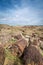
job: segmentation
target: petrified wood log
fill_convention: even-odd
[[[9,47],[10,50],[12,54],[16,56],[16,55],[20,57],[24,51],[24,50],[27,45],[28,44],[26,40],[22,38],[22,39],[19,40],[13,44],[11,45],[13,46]]]
[[[5,56],[4,49],[0,44],[0,65],[3,65],[4,64]]]
[[[16,40],[22,39],[23,35],[21,34],[17,34],[19,35],[15,35],[14,38],[18,39]]]
[[[33,60],[34,64],[37,63],[39,65],[43,65],[42,56],[36,47],[35,47],[31,45],[29,46],[27,46],[29,47],[25,49],[24,55],[23,59],[25,63],[23,64],[28,65],[30,62],[31,64]]]

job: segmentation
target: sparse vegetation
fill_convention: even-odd
[[[21,65],[22,63],[20,59],[16,56],[13,56],[8,49],[5,49],[5,52],[6,58],[4,59],[8,61],[4,63],[7,63],[9,65],[11,63],[12,64],[13,62],[13,65]],[[11,62],[10,63],[10,61],[11,61]]]
[[[0,48],[0,64],[2,64],[2,65],[29,65],[30,64],[31,65],[33,64],[34,65],[34,63],[36,63],[36,65],[40,62],[41,62],[43,58],[43,26],[9,26],[9,25],[2,25],[2,24],[0,24],[0,41],[1,43],[0,43],[0,47],[2,45],[3,48],[5,53],[5,55],[4,55],[3,50],[1,51],[1,48]],[[15,56],[13,54],[11,54],[10,50],[7,48],[10,47],[10,45],[13,45],[17,40],[15,37],[16,34],[18,35],[18,34],[22,33],[23,36],[25,37],[27,35],[29,37],[30,36],[31,40],[33,40],[33,38],[35,38],[34,35],[32,36],[33,33],[36,35],[36,38],[38,37],[40,41],[38,41],[40,43],[41,40],[41,45],[37,45],[38,43],[36,44],[37,49],[35,48],[35,42],[34,43],[33,42],[31,42],[33,46],[34,47],[30,46],[30,47],[28,47],[26,46],[26,49],[24,49],[25,52],[23,52],[23,53],[21,52],[22,53],[22,56],[20,57]],[[20,46],[23,51],[22,47]],[[3,59],[2,57],[4,57],[4,60]],[[14,50],[13,48],[12,50]],[[28,62],[30,63],[28,64]],[[41,65],[43,65],[42,63]],[[17,48],[18,49],[19,47]],[[37,41],[37,39],[36,40]],[[26,44],[24,43],[24,44]],[[38,49],[38,51],[37,50]],[[39,52],[41,52],[39,53]],[[3,56],[1,57],[1,56]],[[2,58],[2,60],[1,59]],[[2,62],[2,61],[4,61]],[[16,36],[17,37],[17,36]],[[31,37],[32,37],[32,38]],[[29,38],[28,38],[29,39]],[[18,39],[19,40],[19,39]],[[29,42],[29,41],[28,41]],[[29,43],[30,44],[30,43]],[[25,45],[24,45],[25,46]],[[19,49],[20,50],[20,49]],[[18,53],[19,54],[19,53]],[[5,56],[5,57],[4,56]],[[22,58],[21,57],[22,57]],[[26,62],[26,63],[25,63]],[[24,64],[25,63],[25,64]]]

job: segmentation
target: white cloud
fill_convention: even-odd
[[[4,18],[1,18],[0,21],[4,23],[5,22],[6,23],[13,24],[14,26],[14,24],[27,25],[34,25],[38,24],[41,18],[40,19],[38,14],[41,12],[37,13],[39,12],[35,10],[30,7],[22,7],[24,8],[19,8],[15,10],[14,9],[7,12],[9,13],[5,14]]]

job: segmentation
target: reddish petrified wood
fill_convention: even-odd
[[[28,44],[26,40],[22,38],[22,39],[19,40],[13,44],[12,45],[9,49],[10,49],[10,50],[13,55],[18,55],[20,57],[24,51],[24,50],[27,45]]]
[[[43,64],[42,60],[42,56],[38,50],[37,49],[37,48],[31,45],[29,46],[28,47],[25,51],[24,54],[24,58],[23,59],[25,63],[25,65],[28,65],[29,61],[31,63],[33,60],[34,62],[35,63],[36,63],[40,65],[42,65]]]
[[[17,34],[19,35],[15,35],[14,38],[18,39],[16,40],[22,39],[22,34]]]
[[[4,49],[0,44],[0,65],[3,65],[4,64],[5,56]]]

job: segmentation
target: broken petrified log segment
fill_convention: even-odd
[[[42,49],[43,51],[43,41],[40,41],[40,46],[39,44],[40,49]]]
[[[23,59],[25,63],[23,64],[28,65],[30,62],[31,64],[33,60],[34,64],[36,63],[40,65],[43,65],[42,55],[41,55],[39,51],[35,46],[31,45],[29,46],[27,46],[29,47],[25,49],[24,55]]]
[[[20,57],[24,51],[24,50],[28,43],[27,42],[25,39],[21,39],[19,40],[13,44],[12,45],[9,49],[10,49],[11,53],[16,56],[16,55]]]
[[[40,35],[40,40],[43,41],[43,34],[41,37]]]
[[[4,64],[5,56],[4,49],[0,44],[0,65],[3,65]]]
[[[39,37],[30,37],[29,42],[31,42],[31,45],[39,46],[40,44]]]
[[[15,35],[14,38],[18,39],[16,40],[22,39],[23,35],[21,34],[17,34],[19,35]]]
[[[14,35],[11,36],[18,40],[24,38],[24,35],[23,37],[22,33]]]

